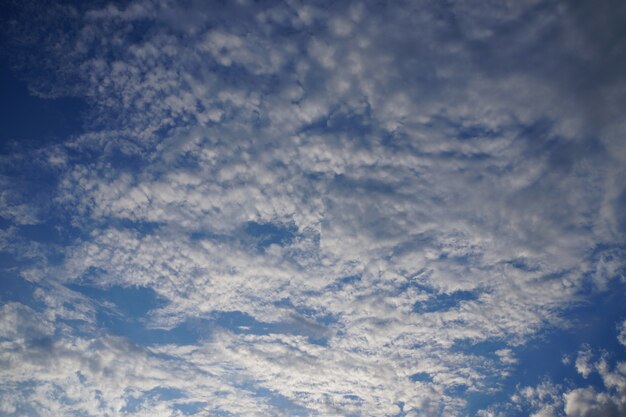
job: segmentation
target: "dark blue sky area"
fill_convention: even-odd
[[[4,152],[8,151],[6,147],[8,143],[19,142],[36,146],[63,141],[73,134],[80,132],[83,125],[83,117],[87,107],[83,100],[76,98],[64,98],[45,99],[32,94],[28,89],[27,83],[19,78],[11,69],[6,60],[1,60],[0,65],[0,112],[3,116],[0,120],[1,141]]]

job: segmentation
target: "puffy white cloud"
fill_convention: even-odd
[[[592,358],[592,352],[588,345],[579,351],[575,363],[576,369],[585,379],[594,371],[593,366],[591,362]]]
[[[536,417],[556,417],[562,415],[563,403],[561,393],[562,387],[547,380],[545,380],[535,387],[529,386],[519,388],[517,393],[512,396],[512,403],[519,407],[523,407],[523,409],[529,410],[529,415]]]
[[[612,366],[606,353],[596,362],[592,364],[593,353],[589,346],[585,346],[579,353],[575,364],[577,371],[586,378],[593,373],[597,372],[601,378],[604,388],[603,390],[595,388],[591,386],[569,390],[563,394],[565,414],[569,417],[601,417],[622,416],[626,411],[626,362],[618,361]]]
[[[298,2],[259,4],[244,1],[221,4],[134,1],[124,6],[51,7],[34,15],[28,29],[41,20],[44,29],[24,37],[16,23],[15,39],[42,49],[29,56],[54,73],[53,82],[32,76],[31,89],[43,96],[79,95],[88,99],[93,109],[87,132],[42,152],[42,161],[60,177],[53,201],[82,233],[63,249],[64,259],[54,264],[42,262],[20,272],[39,286],[34,295],[42,304],[41,323],[24,328],[19,319],[30,310],[15,304],[4,305],[7,380],[36,385],[19,403],[31,401],[50,413],[120,413],[177,415],[177,400],[159,399],[153,391],[163,386],[183,392],[181,402],[205,404],[203,410],[246,415],[275,415],[271,397],[321,415],[458,415],[466,403],[460,392],[484,391],[518,361],[512,351],[546,326],[564,324],[561,312],[578,301],[589,277],[602,290],[623,270],[622,165],[615,138],[624,132],[617,111],[621,98],[595,95],[596,87],[609,90],[619,84],[618,76],[603,73],[595,63],[603,51],[587,35],[597,26],[581,25],[578,6],[539,2],[456,2],[449,10],[434,2],[303,5]],[[164,303],[147,316],[146,327],[170,330],[193,319],[213,320],[224,312],[240,312],[273,329],[266,334],[213,330],[194,345],[137,347],[98,328],[96,311],[110,308],[68,288],[71,284],[151,288]],[[520,391],[537,416],[559,415],[563,400],[550,383]],[[616,404],[613,396],[583,389],[566,394],[565,401],[571,415],[585,415]],[[18,224],[35,223],[38,203],[19,199],[13,191],[0,195],[0,214]],[[620,375],[593,363],[587,349],[575,361],[583,377],[598,369],[611,389],[622,389]],[[270,224],[290,231],[290,238],[266,245],[245,228],[252,224]],[[464,352],[457,346],[495,340],[507,344],[487,357]],[[50,356],[21,336],[36,331],[46,335]],[[79,321],[86,335],[75,334],[71,320]],[[589,112],[589,97],[597,97],[597,108]],[[16,241],[14,231],[7,231],[3,241]],[[62,334],[51,337],[53,324]],[[587,75],[599,75],[587,86]]]
[[[82,412],[91,415],[106,415],[123,413],[141,416],[148,412],[172,415],[180,404],[198,402],[204,410],[216,410],[249,415],[266,415],[273,408],[255,398],[253,393],[236,387],[225,369],[216,360],[204,360],[201,364],[187,363],[174,356],[165,356],[133,344],[122,338],[103,335],[91,338],[84,338],[72,333],[62,326],[57,326],[55,334],[51,323],[18,302],[3,306],[3,331],[1,344],[0,361],[5,365],[0,373],[5,384],[2,396],[7,398],[7,410],[31,410],[38,415],[55,415]],[[159,401],[150,397],[155,390],[173,390],[179,393],[174,399]],[[12,317],[24,313],[32,314],[21,319],[26,323],[16,324]],[[15,389],[21,390],[21,398],[16,401],[8,401]]]
[[[34,338],[50,336],[54,330],[53,324],[44,319],[29,307],[19,303],[11,302],[3,305],[0,311],[0,337],[14,340],[20,338]]]
[[[580,388],[571,391],[565,395],[566,404],[565,409],[567,416],[578,417],[615,417],[623,415],[625,409],[623,404],[618,404],[610,395],[601,392],[599,393],[592,388]]]
[[[592,387],[582,388],[575,389],[564,394],[565,402],[565,412],[568,417],[603,417],[622,416],[626,411],[626,362],[618,362],[613,370],[605,358],[596,363],[597,371],[601,376],[605,389],[604,391],[599,391]]]

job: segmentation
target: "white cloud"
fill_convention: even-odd
[[[565,396],[566,405],[565,410],[567,416],[576,417],[617,417],[624,414],[624,407],[617,404],[614,399],[605,393],[598,393],[592,388],[580,388],[569,392]]]
[[[591,362],[592,358],[592,352],[588,345],[579,351],[576,359],[575,364],[577,372],[581,374],[585,379],[593,372],[594,368]]]
[[[626,319],[623,323],[622,321],[621,327],[618,327],[619,332],[618,337],[619,342],[623,345],[626,346]]]
[[[506,365],[513,365],[517,363],[518,361],[516,357],[514,355],[511,349],[500,349],[495,352],[496,354],[499,358],[502,363]]]
[[[574,367],[586,379],[596,373],[601,379],[601,386],[573,387],[571,380],[566,380],[561,384],[557,384],[546,379],[536,386],[518,386],[516,391],[511,397],[509,402],[493,404],[489,407],[478,412],[476,416],[493,416],[508,415],[512,412],[518,414],[522,413],[536,417],[605,417],[622,416],[626,411],[626,362],[614,360],[615,353],[603,352],[598,360],[594,361],[594,352],[589,345],[584,345],[579,351]],[[570,365],[570,358],[566,356],[568,360],[564,365]]]
[[[85,11],[61,6],[39,20],[57,22],[31,37],[43,52],[41,68],[55,68],[55,84],[32,79],[33,89],[43,95],[72,94],[88,98],[94,110],[87,132],[47,151],[45,159],[60,177],[53,209],[68,213],[81,235],[65,246],[62,263],[40,263],[19,272],[38,285],[34,298],[42,303],[42,323],[64,331],[51,342],[49,358],[19,337],[30,332],[17,325],[27,307],[5,305],[8,368],[3,375],[16,383],[31,381],[36,387],[20,403],[32,401],[50,413],[116,413],[136,399],[136,415],[175,415],[176,400],[155,401],[148,392],[164,385],[184,392],[184,400],[209,404],[203,407],[245,416],[280,413],[256,388],[320,415],[397,415],[452,415],[460,413],[466,400],[450,391],[485,392],[518,361],[510,347],[497,350],[489,357],[458,351],[457,345],[492,341],[521,346],[546,326],[563,325],[562,311],[577,302],[589,276],[601,291],[623,270],[623,226],[619,212],[624,169],[619,156],[609,152],[623,128],[615,111],[593,116],[585,104],[594,87],[576,92],[579,65],[561,69],[552,59],[592,62],[597,53],[574,26],[577,15],[566,6],[546,5],[547,15],[533,13],[536,2],[457,3],[445,15],[434,2],[405,2],[369,10],[374,4],[336,4],[323,9],[294,2],[271,6],[240,2],[210,8],[198,1],[184,8],[174,2],[135,1],[123,8],[112,5]],[[73,284],[150,288],[165,302],[147,316],[147,327],[170,330],[192,319],[214,320],[222,312],[241,312],[264,324],[286,327],[263,335],[214,330],[195,345],[136,347],[97,328],[96,311],[105,307],[66,287]],[[520,391],[536,416],[558,415],[564,401],[549,383]],[[581,389],[564,397],[572,416],[617,404],[612,395]],[[34,223],[40,213],[11,192],[0,194],[0,214],[18,224]],[[245,231],[250,221],[293,228],[293,238],[261,249],[257,238]],[[592,363],[591,350],[582,350],[575,366],[584,377],[599,369],[611,390],[623,389],[619,374]],[[88,334],[77,336],[70,321],[77,320]],[[601,87],[609,90],[617,81],[609,76]],[[326,346],[314,344],[310,335],[325,338]],[[432,312],[416,308],[433,303]],[[2,239],[14,241],[12,230]]]
[[[49,336],[52,334],[54,328],[50,322],[42,318],[32,309],[22,304],[13,302],[10,302],[3,305],[0,311],[0,337],[7,339],[16,339],[24,337],[35,338]]]
[[[562,415],[563,401],[561,395],[562,387],[547,380],[545,380],[535,387],[529,386],[519,388],[517,393],[512,397],[512,403],[518,407],[522,406],[524,410],[529,410],[529,415],[536,417],[556,417]]]
[[[595,370],[601,377],[605,389],[600,391],[592,387],[578,388],[570,391],[564,394],[565,404],[565,412],[568,417],[601,417],[622,416],[626,411],[626,362],[617,362],[612,367],[605,355],[595,365]]]
[[[3,330],[3,336],[13,337],[11,341],[3,339],[0,360],[7,365],[0,373],[6,387],[19,387],[28,382],[32,388],[24,391],[18,406],[31,408],[42,416],[83,412],[92,415],[117,414],[134,403],[136,398],[145,401],[136,414],[129,407],[127,415],[145,415],[141,412],[174,412],[176,404],[197,401],[204,403],[204,410],[217,409],[247,415],[266,415],[272,407],[254,398],[252,393],[232,386],[233,381],[228,382],[228,373],[217,361],[205,360],[191,368],[175,356],[156,355],[148,349],[138,347],[121,338],[102,335],[96,338],[88,339],[68,333],[61,327],[62,336],[52,335],[49,322],[33,316],[31,320],[46,323],[45,333],[39,328],[36,335],[31,328],[21,327],[19,336]],[[183,398],[150,404],[149,395],[153,389],[172,389],[183,393]],[[4,311],[24,311],[28,308],[15,303],[4,307]],[[11,320],[7,320],[4,327],[12,327]]]

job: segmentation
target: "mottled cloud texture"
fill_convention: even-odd
[[[626,4],[619,1],[440,1],[346,2],[160,1],[137,0],[120,2],[44,2],[9,4],[3,21],[4,56],[35,97],[55,104],[70,96],[85,102],[76,133],[34,143],[9,136],[0,163],[3,273],[20,287],[20,298],[6,288],[0,309],[0,414],[8,416],[484,416],[511,415],[605,417],[626,414],[626,362],[595,344],[567,346],[568,365],[580,380],[511,381],[514,369],[526,366],[518,356],[553,329],[577,329],[568,313],[607,291],[623,291],[626,250],[626,50],[624,42]],[[610,340],[623,350],[626,312],[622,309]],[[515,387],[502,398],[474,403],[478,396],[506,392],[505,386]]]

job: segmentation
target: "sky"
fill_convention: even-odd
[[[344,416],[349,417],[624,417],[626,411],[626,3],[619,0],[206,1],[202,0],[47,1],[3,0],[0,11],[0,417]]]

